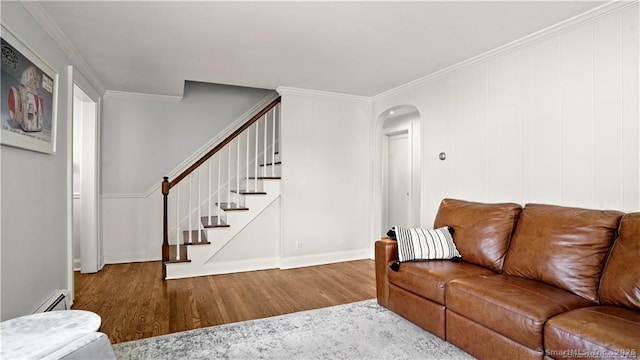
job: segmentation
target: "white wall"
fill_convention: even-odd
[[[1,182],[0,196],[1,202],[1,290],[0,319],[4,320],[33,312],[38,307],[57,289],[70,288],[68,282],[69,262],[67,248],[67,200],[72,196],[67,190],[68,173],[67,166],[67,129],[71,112],[69,105],[72,94],[68,91],[67,70],[66,66],[70,63],[63,52],[19,2],[1,2],[1,23],[59,74],[57,124],[57,152],[51,155],[5,146],[0,146]]]
[[[422,226],[431,226],[440,200],[445,197],[491,202],[510,201],[523,204],[531,202],[548,203],[591,208],[636,211],[640,210],[640,132],[638,110],[638,17],[637,3],[633,6],[571,27],[559,32],[483,58],[470,64],[423,79],[375,97],[374,102],[374,118],[387,109],[402,104],[412,104],[418,108],[422,119],[423,169],[422,198]],[[440,151],[447,152],[447,161],[437,160]]]
[[[364,98],[285,88],[279,88],[282,98],[281,136],[283,169],[282,178],[282,216],[283,226],[282,267],[366,257],[370,253],[371,233],[372,150],[371,102]]]
[[[207,262],[212,264],[215,269],[221,273],[227,273],[275,268],[279,267],[280,257],[281,233],[281,199],[276,199],[257,217],[250,223],[231,241],[224,247],[211,259]],[[215,235],[209,239],[215,242]]]
[[[118,93],[107,93],[104,98],[101,144],[102,148],[102,193],[112,195],[144,193],[188,157],[271,92],[270,90],[193,82],[185,82],[184,98],[180,101],[160,101],[152,97],[147,98]]]
[[[102,197],[102,233],[104,260],[106,264],[142,261],[153,261],[161,259],[162,233],[162,195],[159,187],[149,195],[129,195]]]

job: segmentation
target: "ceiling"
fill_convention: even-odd
[[[40,5],[108,90],[181,96],[185,80],[273,89],[284,86],[365,96],[372,96],[414,80],[522,37],[603,4],[595,1],[538,1],[516,2],[511,1],[347,2],[235,2],[136,1],[132,2],[92,1],[41,1]]]

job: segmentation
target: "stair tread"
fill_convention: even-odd
[[[216,203],[216,206],[219,206],[222,210],[227,211],[250,210],[246,207],[241,207],[237,204],[232,202],[232,203],[223,202],[221,203]]]
[[[208,218],[208,216],[201,217],[201,222],[204,228],[212,228],[225,227],[229,227],[231,226],[227,224],[221,218],[219,222],[218,221],[218,217],[216,216],[211,216],[210,222],[208,222]]]
[[[257,179],[260,180],[268,179],[277,180],[281,179],[281,177],[279,176],[258,176]],[[252,177],[247,177],[247,179],[250,179],[253,180],[257,178],[254,176]]]
[[[177,260],[177,250],[175,245],[171,245],[169,248],[169,259],[168,261],[164,261],[164,264],[175,263],[179,263],[190,262],[192,261],[187,258],[187,250],[185,245],[181,245],[179,246],[180,252],[180,260]]]
[[[281,163],[281,161],[277,161],[273,163],[260,164],[259,166],[263,167],[264,166],[280,165]]]
[[[185,242],[185,245],[193,246],[202,245],[207,245],[212,244],[208,241],[203,239],[204,240],[200,242],[199,243],[197,239],[192,239],[195,241],[191,242]]]
[[[238,193],[242,195],[266,195],[267,193],[263,191],[251,190],[246,189],[242,189],[240,190],[231,190],[231,192],[236,193]]]

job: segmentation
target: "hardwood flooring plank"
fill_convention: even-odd
[[[94,274],[75,273],[75,301],[72,308],[93,311],[102,317],[101,331],[107,334],[112,344],[198,328],[279,315],[376,298],[374,261],[368,259],[349,262],[286,270],[277,269],[164,281],[161,278],[161,262],[152,262],[106,265],[102,271]]]

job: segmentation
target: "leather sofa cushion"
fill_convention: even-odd
[[[444,199],[441,203],[434,224],[434,228],[449,226],[454,229],[454,241],[464,260],[471,263],[486,267],[496,272],[502,272],[505,255],[507,251],[512,232],[521,210],[521,205],[512,203],[488,204],[451,199]]]
[[[640,213],[632,213],[626,215],[622,218],[618,237],[615,242],[604,271],[600,286],[600,297],[601,303],[607,305],[622,306],[638,310],[640,310]]]
[[[545,322],[550,318],[560,313],[583,307],[591,306],[595,304],[570,292],[537,281],[506,275],[491,275],[457,279],[453,280],[446,285],[446,303],[447,309],[532,349],[542,348],[543,342],[543,333]]]
[[[606,359],[623,359],[636,358],[640,349],[640,312],[617,307],[605,306],[598,306],[579,309],[556,316],[549,320],[545,327],[544,334],[546,355],[559,359],[593,358]],[[592,356],[582,356],[588,353]]]
[[[572,292],[594,302],[598,301],[597,291],[605,261],[623,213],[616,211],[608,211],[581,209],[549,205],[527,204],[520,215],[505,262],[504,273],[547,283]]]
[[[492,275],[492,271],[482,267],[464,262],[455,262],[447,260],[432,260],[434,261],[414,262],[410,262],[402,263],[398,272],[392,271],[388,271],[389,282],[399,287],[440,304],[445,305],[445,285],[450,281],[457,278],[481,275]]]

